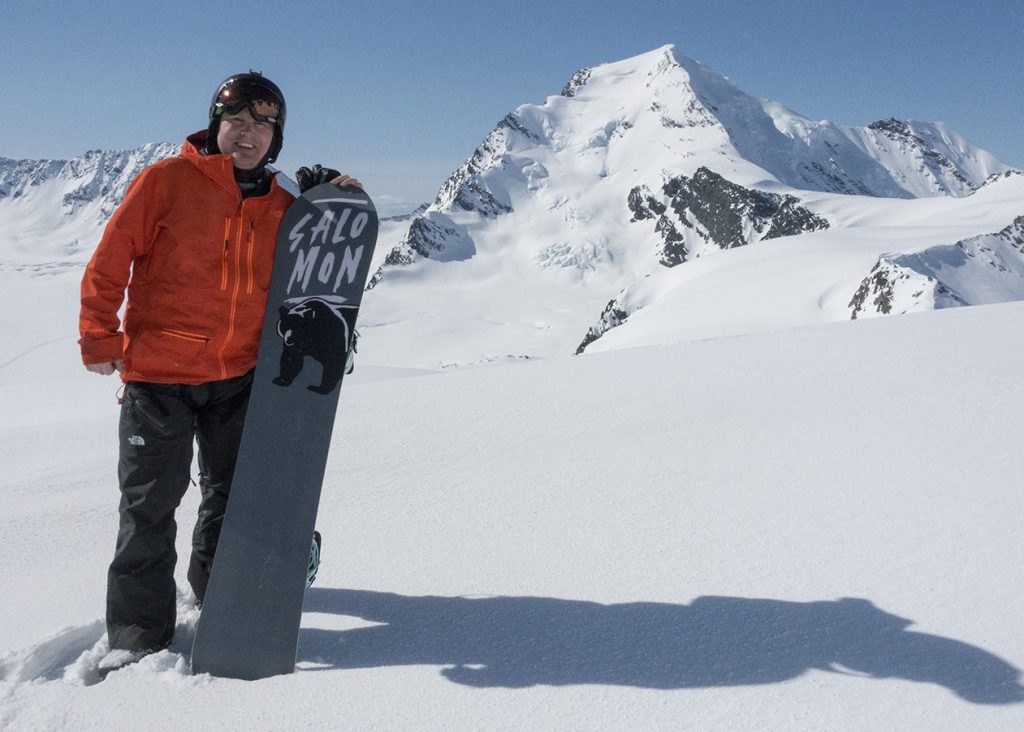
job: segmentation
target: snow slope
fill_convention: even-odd
[[[990,183],[968,198],[881,199],[823,194],[806,202],[836,225],[827,230],[780,238],[758,245],[709,254],[674,268],[662,270],[626,288],[608,304],[592,326],[586,352],[725,336],[884,314],[873,301],[883,289],[891,302],[886,315],[961,305],[980,305],[1024,299],[1024,241],[1018,220],[1024,210],[1024,175],[1011,175]],[[876,277],[884,265],[904,262],[913,276],[893,274],[879,285]],[[922,295],[938,289],[959,293],[947,303]],[[853,305],[862,285],[866,295],[859,306]]]

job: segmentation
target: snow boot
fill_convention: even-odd
[[[156,653],[165,649],[170,645],[170,641],[159,647],[141,650],[117,649],[110,650],[100,661],[96,667],[101,680],[105,679],[109,674],[136,663],[146,656]]]

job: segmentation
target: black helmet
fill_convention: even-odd
[[[212,154],[219,153],[217,142],[221,115],[226,112],[233,114],[247,107],[255,119],[273,123],[275,127],[274,137],[266,158],[262,161],[261,166],[275,161],[282,147],[284,126],[286,117],[286,104],[282,93],[278,86],[258,72],[251,71],[230,76],[219,85],[213,96],[209,110],[209,124],[207,142],[207,151]]]

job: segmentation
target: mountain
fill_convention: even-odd
[[[1000,175],[967,198],[928,197],[911,201],[825,195],[807,203],[833,224],[829,228],[778,239],[767,245],[745,247],[696,258],[684,265],[660,271],[629,284],[599,308],[577,346],[577,353],[611,350],[738,335],[852,319],[965,305],[983,305],[1024,299],[1024,238],[1020,213],[1024,205],[1024,174]]]
[[[113,152],[95,150],[70,160],[15,160],[0,158],[0,228],[2,240],[0,265],[37,270],[83,262],[97,243],[105,223],[125,195],[128,185],[141,170],[160,159],[177,153],[178,146],[165,143],[154,143],[132,150]]]
[[[782,253],[777,243],[804,236],[833,251],[859,233],[855,248],[863,252],[849,272],[833,274],[851,282],[841,308],[826,308],[829,319],[853,317],[848,304],[878,258],[912,247],[952,244],[960,238],[1000,231],[1024,210],[1003,200],[990,213],[973,194],[1011,169],[942,124],[885,119],[862,128],[812,121],[777,103],[748,96],[723,76],[667,46],[633,58],[578,71],[560,93],[541,104],[524,104],[501,120],[470,158],[443,183],[434,202],[413,220],[396,246],[381,255],[366,310],[387,313],[371,329],[368,342],[408,337],[409,331],[427,328],[436,332],[435,348],[442,363],[472,363],[526,356],[551,356],[585,348],[610,327],[623,324],[637,301],[627,290],[652,291],[646,280],[707,257],[719,257],[718,270],[745,260],[738,250],[752,244]],[[733,302],[708,307],[693,301],[675,319],[728,325],[727,330],[770,327],[773,312],[789,324],[794,319],[773,306],[795,287],[816,303],[834,283],[812,281],[809,273],[792,264],[793,282],[778,282],[755,301],[738,292]],[[901,211],[912,217],[923,200],[934,214],[951,207],[964,215],[947,219],[957,231],[935,231],[919,240],[927,216],[904,226]],[[734,272],[742,284],[778,271],[766,251],[761,272]],[[902,242],[876,228],[899,225]],[[727,315],[746,324],[721,322]],[[475,296],[485,286],[487,301]],[[398,349],[386,344],[388,358]]]
[[[975,147],[944,125],[887,119],[861,129],[808,120],[776,103],[751,98],[708,67],[681,56],[673,46],[667,46],[639,57],[576,72],[559,97],[550,98],[542,105],[524,105],[504,118],[466,162],[443,184],[432,206],[421,215],[422,224],[410,231],[403,244],[406,259],[413,254],[449,260],[452,247],[465,255],[466,245],[450,247],[450,240],[465,240],[464,228],[453,221],[466,211],[487,221],[512,212],[536,199],[552,198],[556,208],[632,179],[628,192],[634,198],[653,188],[671,198],[691,176],[713,197],[724,184],[779,189],[781,185],[795,189],[898,198],[970,194],[992,175],[1009,169],[992,155]]]
[[[886,315],[959,306],[989,304],[1019,300],[1024,289],[1024,216],[1020,216],[1004,229],[996,233],[968,238],[949,245],[932,246],[920,251],[881,257],[861,284],[850,303],[853,318],[868,314]]]

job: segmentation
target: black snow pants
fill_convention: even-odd
[[[107,628],[111,648],[145,650],[167,646],[173,636],[176,620],[176,586],[174,578],[176,525],[174,514],[189,484],[194,440],[198,447],[201,502],[193,536],[188,579],[199,603],[204,597],[227,503],[252,383],[252,372],[240,377],[197,385],[162,384],[135,382],[126,384],[119,425],[120,526],[114,558],[108,573],[107,604]]]

